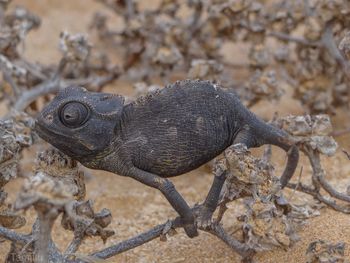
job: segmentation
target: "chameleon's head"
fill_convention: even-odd
[[[114,137],[114,128],[120,117],[122,112],[124,101],[123,97],[115,95],[103,93],[88,92],[85,88],[77,87],[70,87],[61,91],[42,111],[37,118],[35,129],[39,136],[66,154],[78,160],[85,157],[99,155],[107,149]]]

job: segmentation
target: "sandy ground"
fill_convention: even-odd
[[[102,171],[91,171],[92,179],[87,182],[88,198],[93,200],[97,210],[105,207],[111,210],[113,215],[113,221],[110,227],[116,231],[116,235],[109,239],[106,245],[110,245],[148,229],[157,224],[165,222],[169,218],[174,217],[175,213],[161,194],[157,191],[146,187],[135,181]],[[38,31],[30,33],[25,46],[25,56],[32,61],[38,61],[42,63],[56,63],[60,55],[57,48],[58,44],[59,34],[63,29],[73,33],[82,32],[88,32],[88,25],[94,12],[106,10],[103,6],[91,0],[62,1],[58,0],[17,0],[13,5],[22,5],[27,7],[42,18],[42,25]],[[107,261],[110,262],[240,262],[240,258],[219,240],[206,233],[201,232],[199,237],[194,239],[187,238],[183,231],[179,230],[177,235],[164,242],[156,240]],[[305,253],[309,243],[318,239],[322,239],[334,242],[344,241],[347,245],[346,255],[350,258],[350,223],[349,216],[327,209],[322,209],[321,216],[310,219],[306,225],[301,228],[300,234],[301,240],[287,251],[279,249],[259,254],[256,258],[258,262],[305,262]],[[192,205],[203,200],[211,184],[212,176],[204,167],[186,175],[173,179],[177,188]],[[336,156],[323,160],[330,182],[343,191],[349,183],[350,163],[339,150]],[[263,117],[270,117],[274,111],[278,111],[280,115],[293,114],[299,114],[303,112],[299,104],[286,96],[282,101],[277,104],[261,103],[252,109]],[[58,243],[60,248],[64,249],[71,238],[71,234],[61,230],[58,220],[54,232],[54,238]],[[99,239],[88,239],[83,244],[81,252],[90,252],[105,246]],[[18,179],[7,185],[6,189],[10,194],[10,198],[14,199],[22,183],[22,179]],[[130,88],[121,83],[117,83],[107,89],[111,92],[132,95]],[[280,151],[275,151],[273,158],[278,173],[283,168],[284,156]],[[332,119],[337,129],[343,128],[349,117],[341,113]],[[336,138],[340,144],[340,148],[350,149],[350,136]],[[33,154],[27,153],[27,157],[22,169],[25,173],[31,170]],[[27,211],[28,225],[20,230],[26,233],[34,219],[34,211]],[[303,177],[309,177],[311,172],[304,157],[300,165],[304,165]],[[3,243],[0,249],[0,258],[4,257],[9,245]]]

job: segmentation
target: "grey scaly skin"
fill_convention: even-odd
[[[262,121],[241,104],[237,96],[222,89],[219,85],[204,81],[185,80],[176,82],[155,93],[150,94],[124,106],[124,97],[110,94],[89,92],[82,87],[73,87],[63,90],[41,112],[36,123],[36,130],[40,137],[89,168],[104,170],[130,177],[151,187],[159,189],[182,218],[185,231],[190,238],[198,235],[194,220],[193,212],[171,182],[167,177],[177,176],[195,169],[209,161],[221,153],[232,144],[243,143],[249,148],[269,144],[277,145],[288,153],[288,161],[280,180],[282,188],[286,185],[296,169],[298,161],[298,148],[291,143],[287,134],[283,131]],[[220,192],[226,175],[216,176],[205,201],[201,207],[198,218],[204,223],[209,221],[217,205]]]

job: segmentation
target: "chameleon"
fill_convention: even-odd
[[[284,171],[280,178],[280,186],[284,188],[292,176],[298,163],[299,153],[297,146],[293,144],[286,132],[262,120],[246,108],[235,93],[226,90],[218,84],[202,80],[182,80],[168,85],[162,89],[141,97],[127,104],[123,96],[99,92],[91,92],[82,87],[74,86],[60,91],[56,96],[38,115],[34,128],[40,137],[69,156],[88,168],[104,170],[124,176],[130,177],[148,186],[159,190],[179,215],[187,236],[192,238],[198,235],[198,224],[208,225],[217,206],[221,190],[225,180],[225,174],[215,176],[207,197],[201,205],[197,216],[177,190],[169,178],[184,174],[199,167],[219,155],[232,144],[242,143],[248,148],[258,147],[267,144],[275,145],[287,152],[287,163]]]

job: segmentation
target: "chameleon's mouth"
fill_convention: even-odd
[[[73,138],[56,131],[56,130],[48,128],[45,124],[41,123],[40,120],[36,120],[34,128],[34,130],[38,135],[38,136],[64,153],[75,159],[77,159],[78,155],[69,147],[69,145],[73,144],[68,142],[72,142]],[[79,147],[75,147],[75,149],[77,148]]]
[[[50,144],[54,146],[71,157],[76,158],[80,157],[94,153],[94,146],[71,136],[71,135],[61,133],[58,129],[54,129],[51,124],[49,125],[41,120],[39,116],[35,123],[34,130],[38,135],[41,138]],[[71,149],[72,144],[75,146]],[[79,151],[79,154],[76,153]]]
[[[46,126],[48,125],[44,123],[39,119],[38,119],[35,121],[34,130],[38,135],[41,138],[47,142],[54,145],[56,144],[52,142],[56,140],[53,138],[60,138],[57,140],[67,139],[65,140],[69,140],[73,139],[71,137],[61,133],[56,130]]]
[[[44,139],[46,142],[48,138],[47,135],[47,131],[40,123],[40,121],[36,120],[35,123],[34,127],[34,131],[38,134],[40,138]]]

